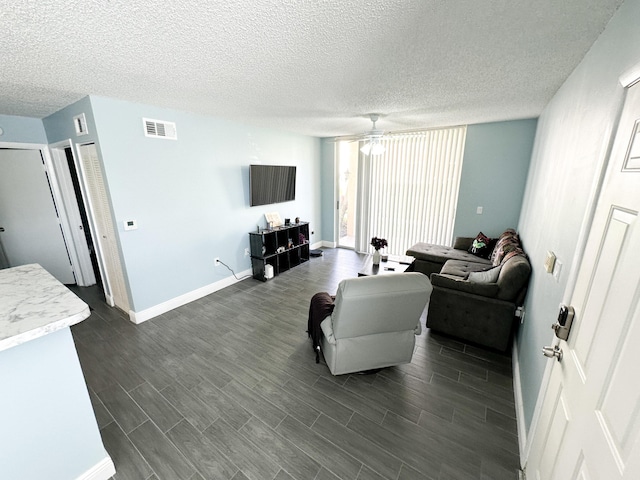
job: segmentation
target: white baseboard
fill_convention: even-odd
[[[189,292],[162,303],[141,311],[136,312],[131,310],[129,312],[129,318],[133,323],[138,324],[158,316],[169,311],[208,295],[222,289],[239,282],[233,275],[224,279]],[[252,277],[252,270],[248,269],[236,275],[240,278],[247,276]]]
[[[114,464],[111,458],[107,454],[107,457],[102,460],[91,468],[79,476],[76,480],[107,480],[114,476],[116,472]]]
[[[517,430],[519,446],[521,468],[524,468],[526,461],[527,433],[524,411],[524,404],[523,400],[518,351],[518,346],[516,338],[514,338],[512,352],[513,378],[514,397],[516,412]]]
[[[105,300],[108,305],[112,307],[116,306],[113,298],[111,295],[107,295],[105,292]]]
[[[328,248],[335,248],[337,247],[337,243],[335,242],[326,241],[322,241],[317,243],[317,245]],[[317,248],[319,247],[315,247],[313,248]]]

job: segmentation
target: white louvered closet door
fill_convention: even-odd
[[[130,305],[125,283],[124,275],[116,242],[116,233],[111,216],[111,212],[103,177],[102,171],[95,144],[79,146],[83,174],[88,190],[89,208],[93,219],[94,235],[102,260],[102,267],[103,281],[107,298],[111,297],[112,303],[126,313],[130,312]]]

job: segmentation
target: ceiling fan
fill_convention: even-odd
[[[363,154],[374,156],[384,154],[385,148],[381,141],[384,135],[384,131],[376,129],[376,123],[379,118],[379,114],[369,114],[373,125],[371,130],[363,135],[363,140],[367,141],[360,149]]]
[[[384,136],[384,131],[376,129],[376,123],[379,118],[380,114],[369,114],[369,117],[372,122],[372,129],[359,135],[344,137],[339,137],[335,140],[361,141],[365,144],[359,149],[363,154],[375,156],[384,153],[385,149],[384,145],[381,143]]]

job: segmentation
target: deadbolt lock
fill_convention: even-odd
[[[572,324],[574,318],[575,312],[573,307],[569,306],[562,305],[559,313],[558,318],[556,323],[552,325],[552,328],[555,332],[556,337],[562,340],[567,341]]]

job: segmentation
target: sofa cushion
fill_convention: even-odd
[[[476,272],[470,272],[468,278],[469,282],[482,283],[497,283],[498,278],[501,270],[501,265],[487,270]]]
[[[479,262],[487,264],[490,264],[490,261],[478,257],[464,250],[455,249],[451,247],[425,243],[417,243],[407,250],[406,254],[412,256],[418,260],[424,260],[443,264],[446,261],[450,259],[457,260],[464,260],[472,262]]]
[[[492,240],[481,232],[480,231],[473,241],[471,246],[469,247],[468,252],[478,257],[488,259],[491,253],[490,246]]]
[[[448,260],[441,269],[440,273],[457,277],[461,279],[468,279],[470,272],[479,272],[487,270],[491,268],[491,264],[487,262],[481,263],[481,259],[475,258],[475,261],[459,260]]]
[[[473,294],[493,298],[496,296],[499,290],[499,286],[495,283],[473,283],[459,277],[443,274],[435,274],[431,276],[431,280],[433,287],[439,287],[454,290],[460,292]]]

